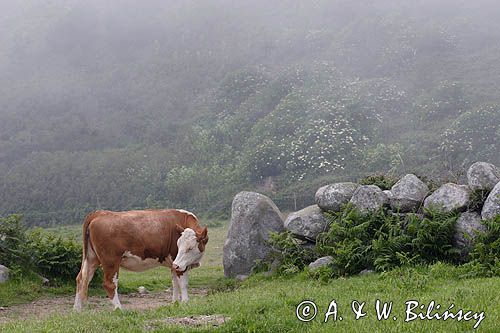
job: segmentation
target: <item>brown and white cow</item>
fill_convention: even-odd
[[[127,270],[139,272],[158,266],[164,266],[171,269],[172,275],[173,301],[179,301],[184,302],[188,300],[187,286],[188,280],[188,270],[198,266],[208,241],[207,228],[201,228],[197,218],[194,214],[183,210],[167,209],[169,210],[138,210],[121,212],[105,211],[96,211],[87,216],[83,225],[83,255],[81,269],[76,279],[77,285],[74,307],[77,311],[81,310],[83,302],[87,299],[88,286],[96,269],[101,266],[104,273],[104,281],[103,286],[115,309],[122,309],[117,293],[119,267]]]

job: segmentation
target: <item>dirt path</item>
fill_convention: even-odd
[[[74,300],[74,295],[70,296],[66,296],[46,298],[39,299],[30,303],[0,308],[0,324],[2,324],[17,320],[21,318],[24,320],[32,318],[42,319],[57,313],[58,314],[71,312]],[[119,296],[124,310],[134,310],[141,311],[171,304],[172,294],[170,288],[162,292],[156,292],[144,294],[135,293]],[[109,300],[103,296],[94,296],[89,298],[89,302],[85,309],[87,310],[112,311],[112,306]],[[205,296],[207,293],[207,289],[199,288],[189,288],[189,297]]]

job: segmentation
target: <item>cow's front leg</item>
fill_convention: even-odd
[[[188,271],[185,271],[179,278],[179,283],[181,291],[181,302],[187,302],[188,300],[188,293],[187,289],[188,285]]]
[[[172,270],[172,289],[173,291],[172,302],[180,301],[180,296],[179,292],[180,284],[179,278],[176,273],[175,270]]]

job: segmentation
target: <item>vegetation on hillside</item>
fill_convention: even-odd
[[[457,4],[453,0],[408,2],[381,0],[368,3],[342,0],[308,3],[292,0],[283,2],[253,1],[151,2],[146,5],[129,2],[114,6],[95,0],[83,2],[71,1],[4,3],[0,17],[8,28],[0,36],[0,66],[4,80],[0,92],[0,214],[23,213],[29,225],[70,224],[81,220],[88,211],[98,208],[120,210],[149,207],[181,207],[215,215],[227,214],[232,196],[242,189],[259,189],[278,199],[283,210],[309,203],[318,184],[340,179],[357,179],[373,172],[399,174],[411,171],[439,178],[459,175],[472,161],[483,160],[499,164],[500,116],[498,46],[500,20],[494,2],[484,0]]]

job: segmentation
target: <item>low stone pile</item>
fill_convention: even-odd
[[[292,213],[284,221],[280,211],[268,197],[252,192],[241,192],[234,199],[232,207],[232,217],[227,239],[224,248],[224,271],[226,276],[235,276],[239,274],[249,274],[256,260],[263,260],[270,250],[266,242],[270,232],[288,230],[297,238],[303,241],[305,246],[314,244],[318,235],[328,229],[328,222],[323,213],[327,211],[338,212],[349,203],[362,212],[368,214],[385,206],[395,214],[424,214],[424,209],[433,209],[448,212],[460,212],[454,237],[455,246],[461,250],[463,255],[467,255],[478,232],[486,230],[481,220],[493,218],[500,213],[500,169],[491,163],[477,162],[470,166],[467,173],[467,184],[446,183],[431,193],[427,185],[414,174],[407,174],[394,184],[390,190],[383,190],[374,185],[361,185],[349,182],[334,183],[319,188],[314,196],[316,204]],[[471,204],[471,195],[474,191],[489,192],[480,212],[468,211]],[[310,264],[312,269],[328,264],[332,258],[324,257]]]

